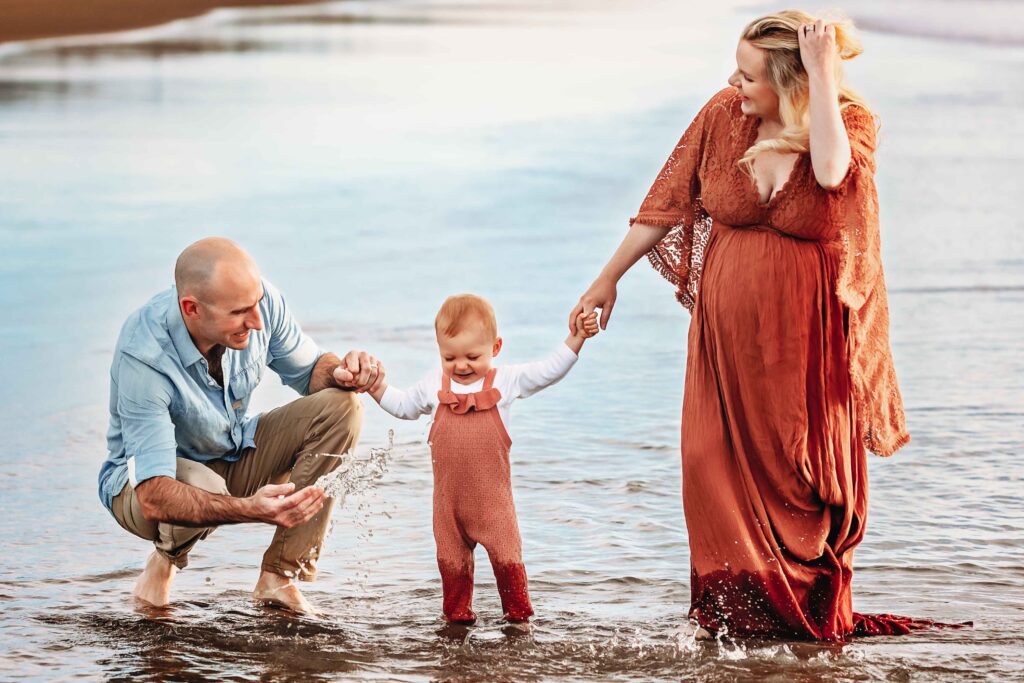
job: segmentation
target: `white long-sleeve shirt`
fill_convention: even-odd
[[[496,367],[493,386],[500,390],[501,398],[497,407],[506,430],[510,430],[509,423],[510,405],[517,399],[527,397],[561,380],[578,360],[578,355],[563,343],[544,359],[534,362]],[[435,415],[439,407],[438,393],[442,383],[442,370],[437,368],[426,375],[417,383],[404,391],[389,385],[380,399],[380,406],[391,415],[403,419],[415,419],[425,414]],[[481,391],[484,383],[484,377],[471,384],[464,385],[451,381],[452,393],[463,394]]]

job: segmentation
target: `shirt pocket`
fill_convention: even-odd
[[[266,366],[261,360],[249,363],[234,374],[230,382],[230,391],[233,404],[237,410],[244,410],[250,396],[260,382]],[[237,405],[240,401],[242,405]]]

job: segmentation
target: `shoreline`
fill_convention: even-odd
[[[120,0],[91,0],[87,4],[77,0],[0,0],[0,46],[27,45],[40,41],[65,38],[104,39],[123,33],[166,25],[179,20],[197,18],[219,9],[292,6],[328,4],[334,0],[160,0],[141,0],[127,4]],[[1016,20],[1021,10],[1021,0],[946,0],[939,4],[931,0],[909,0],[895,7],[885,0],[844,0],[843,10],[862,30],[900,36],[995,46],[1024,47],[1024,31]],[[774,6],[758,2],[747,7],[754,13],[770,11]]]
[[[86,4],[79,0],[0,0],[0,45],[46,39],[80,36],[114,34],[122,32],[159,26],[178,20],[199,17],[217,9],[250,7],[319,4],[327,0],[168,0],[163,2],[147,0],[127,4],[121,0],[92,0]]]

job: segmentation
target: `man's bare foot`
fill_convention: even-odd
[[[153,606],[160,607],[166,606],[169,601],[170,591],[177,569],[168,558],[154,550],[148,558],[144,570],[137,580],[133,590],[133,597]]]
[[[262,571],[258,581],[252,593],[254,600],[285,608],[300,614],[317,615],[318,611],[309,603],[291,579],[268,571]]]

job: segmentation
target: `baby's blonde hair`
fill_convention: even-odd
[[[497,339],[497,328],[495,312],[490,303],[481,297],[473,294],[466,293],[448,297],[442,305],[435,319],[435,333],[451,337],[459,333],[470,319],[474,319],[481,323],[486,331],[493,339]]]
[[[801,10],[784,10],[752,21],[742,32],[741,38],[763,51],[768,82],[779,98],[779,115],[784,127],[777,137],[759,142],[749,148],[738,163],[751,174],[754,159],[761,153],[767,151],[806,153],[809,149],[809,93],[808,76],[801,61],[798,33],[801,25],[814,23],[817,18]],[[841,109],[857,104],[870,113],[870,109],[861,97],[843,82],[841,60],[851,59],[862,53],[863,49],[850,20],[838,15],[825,21],[835,27],[835,37],[839,60],[836,60],[835,73]]]

